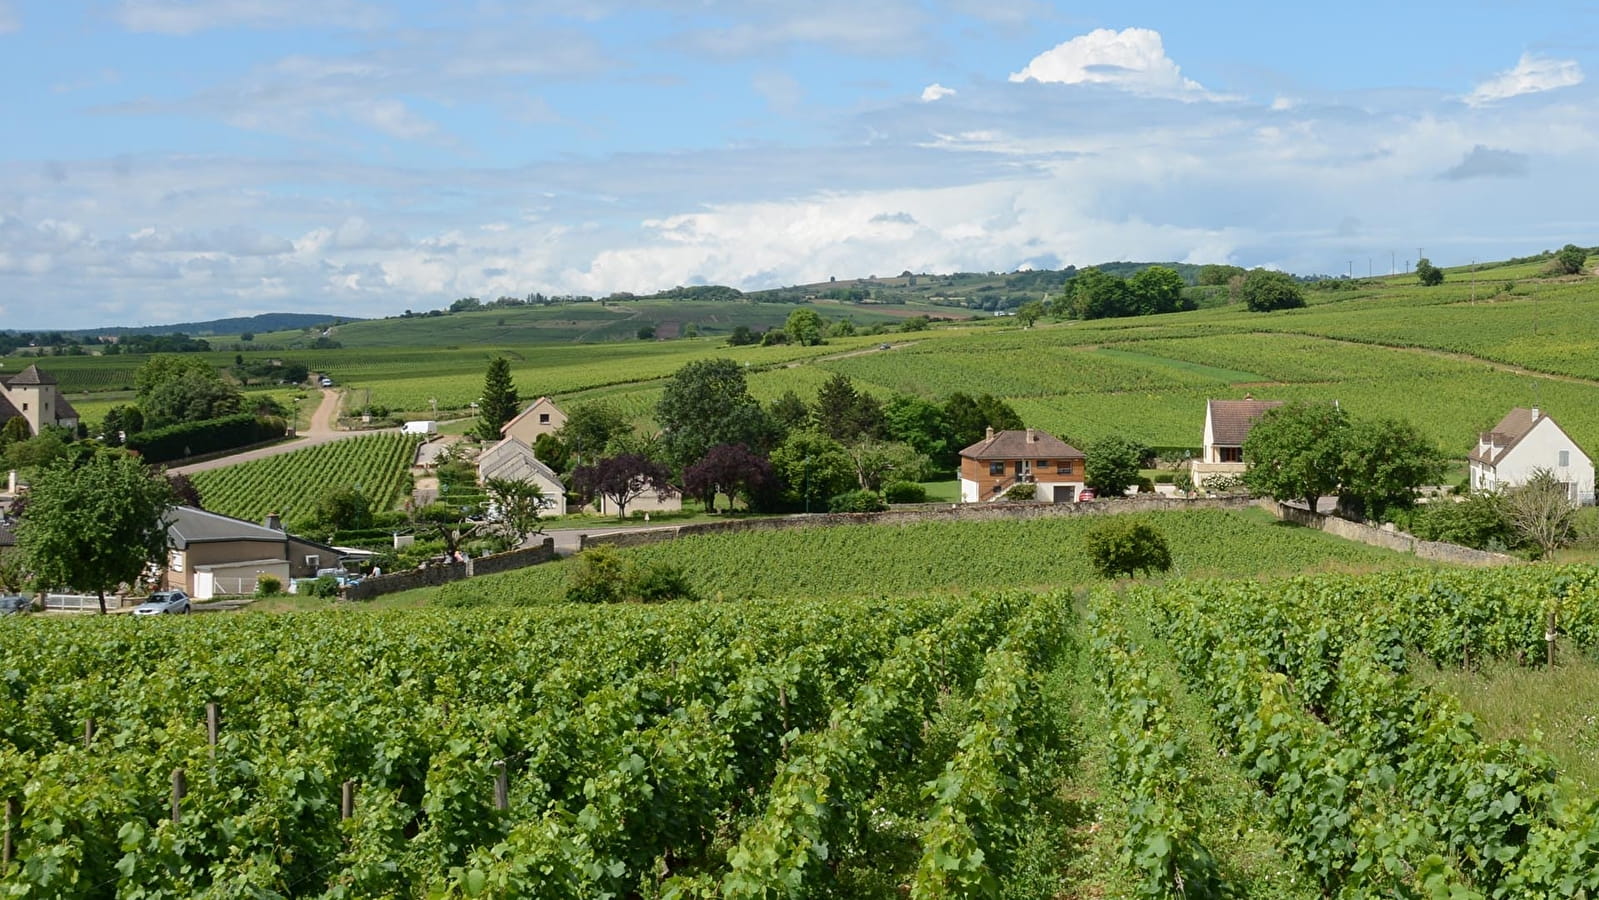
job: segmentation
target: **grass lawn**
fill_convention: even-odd
[[[960,484],[958,479],[934,482],[925,482],[921,484],[926,490],[928,502],[945,502],[954,503],[960,501]]]
[[[1416,667],[1423,680],[1458,699],[1464,709],[1479,719],[1482,736],[1493,740],[1513,738],[1538,744],[1555,758],[1559,769],[1589,791],[1599,787],[1599,661],[1567,653],[1553,671],[1502,664],[1476,672],[1451,671],[1437,672],[1424,663]]]

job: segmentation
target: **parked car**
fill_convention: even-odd
[[[1078,502],[1087,501],[1091,501],[1097,499],[1097,494],[1092,488],[1086,488],[1078,493],[1077,498]]]
[[[322,376],[319,382],[320,386],[326,388],[334,386],[334,382],[333,379],[327,376]]]
[[[0,596],[0,616],[15,615],[31,611],[31,600],[25,596],[15,595]]]
[[[175,589],[153,593],[145,601],[133,610],[134,615],[187,614],[192,611],[190,598],[184,591]]]

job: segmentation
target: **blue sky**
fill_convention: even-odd
[[[0,0],[0,328],[162,323],[286,309],[373,316],[441,306],[458,297],[654,290],[698,282],[753,288],[902,271],[998,271],[1124,259],[1170,259],[1332,273],[1414,259],[1418,247],[1445,266],[1599,241],[1592,164],[1599,156],[1599,6],[1555,3],[1341,4],[1046,3],[1039,0],[808,0],[369,2],[365,0]]]

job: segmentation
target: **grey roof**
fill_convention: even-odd
[[[962,450],[960,456],[983,460],[1086,458],[1084,453],[1048,433],[1034,429],[1000,431]]]
[[[20,410],[15,407],[2,391],[0,394],[0,428],[12,418],[25,418]]]
[[[1283,405],[1283,401],[1244,400],[1209,400],[1207,409],[1211,424],[1212,440],[1215,446],[1242,446],[1253,425],[1265,412]]]
[[[189,506],[176,506],[170,511],[171,521],[167,529],[173,544],[177,549],[185,549],[189,544],[252,541],[282,544],[290,540],[325,548],[332,551],[331,547],[258,524]]]
[[[523,481],[529,481],[539,477],[560,484],[559,475],[546,464],[536,458],[535,452],[529,445],[515,437],[506,437],[479,455],[478,468],[480,482],[495,478]]]
[[[17,375],[6,379],[6,384],[10,386],[22,385],[26,386],[33,385],[54,385],[58,383],[56,379],[38,368],[36,364],[29,366]]]

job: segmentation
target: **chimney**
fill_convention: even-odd
[[[1029,444],[1037,442],[1036,431],[1032,428],[1028,428],[1026,431],[1026,442]]]
[[[1253,401],[1254,399],[1252,392],[1246,392],[1244,399],[1246,401]]]
[[[1536,423],[1541,417],[1541,408],[1535,405],[1531,410],[1531,420]]]
[[[281,521],[280,515],[274,512],[269,514],[265,517],[264,526],[269,529],[280,531],[284,531]]]
[[[991,441],[994,437],[994,430],[992,426],[987,426],[985,440],[989,440]]]

